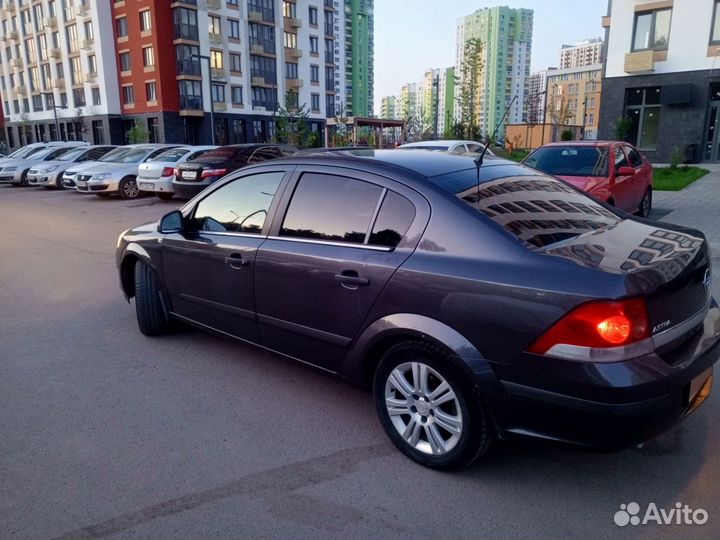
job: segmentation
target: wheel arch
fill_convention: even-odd
[[[124,251],[119,267],[120,280],[121,288],[127,300],[135,296],[135,281],[134,272],[135,266],[138,261],[142,261],[148,265],[161,283],[160,275],[149,254],[144,248],[137,244],[129,244]]]
[[[482,354],[468,339],[446,324],[426,316],[407,313],[400,313],[382,317],[369,325],[355,341],[341,369],[342,374],[352,383],[366,388],[371,386],[373,375],[383,353],[398,342],[413,340],[425,341],[440,347],[459,359],[469,370],[471,375],[483,376],[492,373],[487,360]]]

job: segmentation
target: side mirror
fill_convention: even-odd
[[[617,176],[633,176],[635,173],[635,169],[632,167],[624,166],[619,168],[617,172]]]
[[[165,234],[172,233],[178,233],[184,231],[184,218],[182,214],[179,210],[174,210],[161,218],[157,227],[158,232]]]

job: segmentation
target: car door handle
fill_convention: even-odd
[[[240,268],[248,265],[250,262],[242,258],[242,255],[238,254],[232,254],[232,255],[225,257],[225,263],[229,265],[233,268],[239,269]]]
[[[335,274],[335,280],[339,281],[343,286],[349,286],[353,288],[357,288],[359,286],[364,286],[369,284],[369,280],[365,278],[358,276],[357,272],[353,271],[347,271],[339,274]]]

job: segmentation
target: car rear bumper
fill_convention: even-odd
[[[699,407],[708,396],[712,386],[712,370],[720,355],[720,310],[714,302],[699,332],[684,347],[682,355],[670,364],[654,353],[623,362],[600,364],[559,361],[528,354],[521,361],[537,363],[535,369],[520,370],[522,374],[535,373],[532,377],[526,376],[515,380],[499,375],[502,391],[492,405],[500,434],[502,438],[533,437],[554,440],[601,449],[617,449],[634,445],[655,437],[670,428]]]
[[[181,197],[190,199],[202,191],[211,184],[213,183],[212,181],[194,182],[182,182],[174,181],[172,184],[172,188],[175,194]]]
[[[172,178],[164,178],[160,179],[156,178],[147,178],[137,177],[137,183],[140,191],[151,192],[174,193]]]

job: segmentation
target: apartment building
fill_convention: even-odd
[[[597,37],[582,41],[574,45],[563,44],[560,53],[560,69],[566,69],[599,64],[603,62],[604,45],[601,37]]]
[[[720,27],[720,0],[615,0],[608,3],[607,16],[602,19],[606,31],[606,54],[599,136],[606,139],[621,136],[639,147],[653,162],[668,162],[677,152],[694,161],[720,161]]]
[[[33,141],[50,140],[76,140],[83,139],[99,143],[107,143],[119,138],[120,130],[117,118],[120,113],[118,80],[115,65],[113,26],[110,9],[98,9],[97,1],[79,0],[0,0],[0,94],[5,116],[5,136],[9,147],[16,147]]]
[[[31,140],[80,138],[94,142],[126,143],[132,130],[139,126],[152,142],[209,143],[213,140],[218,144],[265,141],[273,138],[278,109],[305,105],[309,111],[309,125],[314,132],[323,131],[326,116],[335,112],[335,41],[336,11],[332,0],[113,0],[110,6],[100,0],[34,0],[0,0],[3,55],[0,91],[8,114],[8,140],[12,146]],[[60,120],[56,129],[54,112]]]
[[[337,13],[333,28],[335,43],[335,55],[334,60],[337,67],[335,80],[336,104],[337,114],[348,116],[368,117],[373,115],[374,77],[374,0],[332,0]]]
[[[590,140],[597,140],[602,90],[602,64],[547,71],[546,82],[547,110],[545,116],[546,122],[556,125],[567,125],[580,126],[583,139]]]
[[[547,78],[548,74],[557,68],[548,68],[548,70],[542,70],[531,74],[528,78],[527,110],[526,121],[531,124],[539,124],[543,122],[545,115],[546,100],[547,94]]]
[[[381,105],[380,118],[387,119],[399,119],[400,117],[398,106],[399,101],[397,97],[392,95],[390,96],[385,96],[381,98]]]
[[[506,108],[510,105],[514,96],[518,96],[510,109],[506,123],[519,123],[526,117],[527,107],[528,78],[530,73],[533,20],[533,11],[528,9],[513,9],[506,7],[493,7],[481,9],[467,16],[458,19],[456,30],[456,74],[462,78],[466,42],[472,39],[478,39],[482,44],[482,72],[479,78],[483,83],[476,88],[476,101],[479,105],[475,119],[484,136],[492,134],[502,118]],[[459,107],[455,116],[460,116],[461,112]]]

